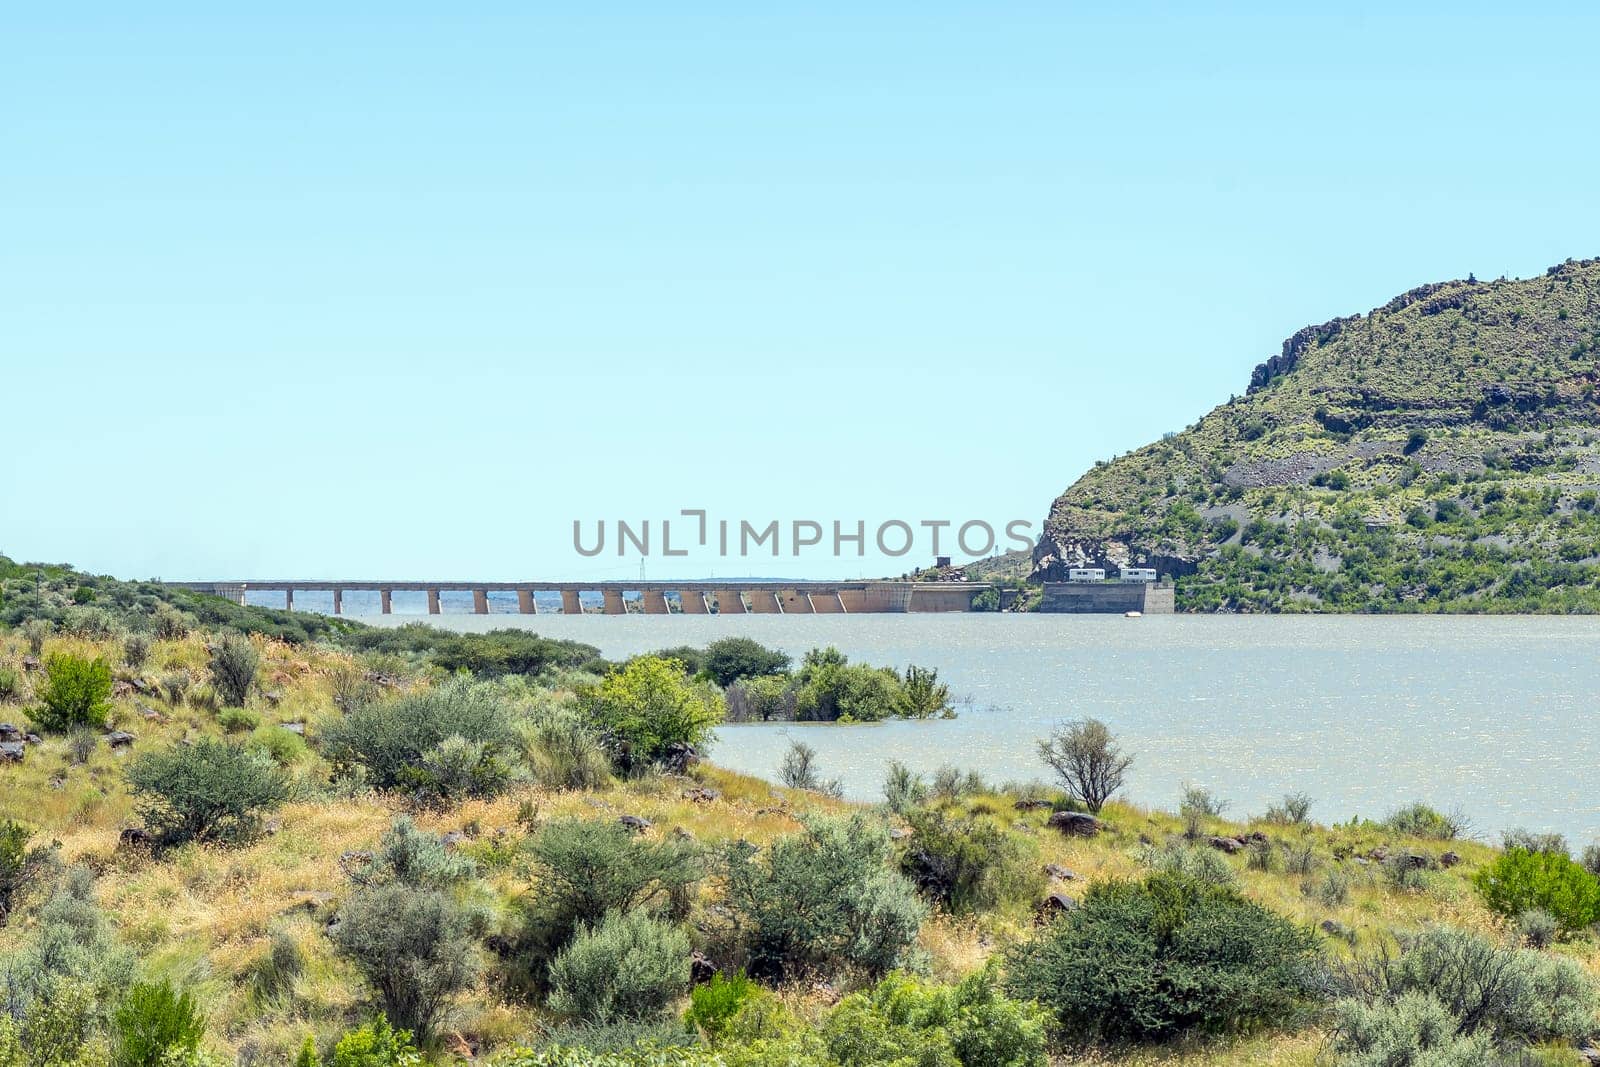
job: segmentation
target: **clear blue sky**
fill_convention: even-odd
[[[1425,280],[1533,274],[1566,257],[1600,255],[1599,16],[1593,4],[1538,6],[1455,4],[1310,5],[828,4],[441,5],[32,5],[9,12],[0,44],[0,386],[4,419],[0,551],[129,576],[620,577],[638,573],[637,556],[582,559],[571,548],[571,520],[659,517],[692,506],[729,518],[1041,520],[1052,498],[1096,459],[1137,446],[1243,390],[1251,368],[1300,325],[1369,308]],[[900,561],[724,561],[651,559],[650,575],[882,573]]]

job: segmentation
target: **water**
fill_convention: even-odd
[[[1258,813],[1291,789],[1311,794],[1319,821],[1382,816],[1413,798],[1464,811],[1483,838],[1511,826],[1563,832],[1575,846],[1600,837],[1600,796],[1591,779],[1600,758],[1595,706],[1600,687],[1600,618],[1151,616],[1134,621],[1117,616],[951,614],[876,616],[436,616],[433,623],[464,631],[516,625],[597,645],[609,658],[740,634],[798,656],[811,647],[833,643],[858,662],[934,666],[964,705],[957,720],[854,726],[787,724],[723,726],[711,757],[721,765],[772,778],[791,737],[816,747],[824,775],[842,779],[848,797],[877,800],[889,759],[926,772],[948,762],[998,780],[1043,778],[1034,743],[1059,719],[1088,715],[1106,720],[1136,756],[1124,796],[1139,803],[1172,809],[1185,782],[1206,786],[1232,803],[1232,814]],[[396,624],[416,619],[380,615],[363,621]]]

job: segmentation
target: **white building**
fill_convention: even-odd
[[[1157,581],[1157,572],[1154,568],[1122,567],[1118,576],[1120,581],[1126,583],[1152,583]]]
[[[1100,582],[1105,581],[1105,571],[1101,568],[1068,568],[1068,581],[1077,583]]]

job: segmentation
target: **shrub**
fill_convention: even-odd
[[[112,678],[110,667],[103,658],[90,659],[66,653],[55,653],[46,658],[47,680],[36,692],[41,703],[32,716],[42,728],[52,731],[65,731],[78,726],[104,728],[109,715]]]
[[[496,746],[453,735],[446,738],[422,755],[419,766],[407,768],[401,778],[423,799],[453,802],[474,797],[493,797],[504,791],[514,779],[513,769],[498,753]]]
[[[901,862],[901,869],[923,894],[957,914],[993,910],[1005,904],[1036,899],[1044,885],[1035,850],[1025,840],[981,819],[950,820],[935,811],[915,810],[906,814],[912,833]]]
[[[148,827],[168,845],[194,840],[236,842],[250,838],[258,830],[260,814],[281,804],[292,793],[288,779],[269,758],[241,746],[203,737],[194,743],[142,754],[128,766],[126,776],[138,810]]]
[[[53,631],[54,628],[50,620],[35,618],[26,621],[21,628],[21,633],[28,645],[31,654],[37,656],[41,654],[45,643]]]
[[[1174,842],[1161,847],[1147,846],[1139,855],[1140,861],[1153,872],[1179,876],[1215,886],[1234,886],[1237,881],[1236,873],[1225,857],[1219,852],[1211,848]]]
[[[790,656],[779,651],[768,649],[751,639],[742,637],[731,637],[714,641],[706,647],[703,659],[703,669],[719,686],[726,687],[739,680],[786,673],[790,665]]]
[[[724,691],[727,720],[733,722],[758,722],[796,719],[798,714],[798,684],[786,676],[761,676],[735,682]]]
[[[1001,594],[998,587],[991,586],[984,589],[974,596],[970,605],[970,610],[978,612],[998,612],[1001,607]]]
[[[271,725],[264,728],[258,728],[246,742],[247,749],[265,756],[281,767],[287,768],[298,762],[306,752],[306,743],[302,736],[278,725]]]
[[[244,705],[255,679],[259,662],[259,654],[254,645],[247,637],[226,633],[211,649],[210,672],[213,687],[225,706],[236,707]]]
[[[123,641],[123,656],[124,662],[128,667],[136,670],[144,666],[149,656],[151,645],[149,637],[142,633],[135,632],[129,635]]]
[[[655,920],[642,911],[609,913],[597,926],[580,930],[566,949],[550,964],[551,1009],[601,1025],[622,1019],[644,1019],[658,1015],[689,985],[689,944],[687,936],[677,927]]]
[[[1047,1015],[1033,1004],[1015,1002],[1001,993],[990,969],[974,974],[955,987],[932,986],[904,973],[888,976],[871,989],[846,996],[831,1013],[823,1028],[829,1054],[843,1067],[876,1067],[881,1064],[915,1064],[924,1067],[1045,1067]]]
[[[656,842],[636,836],[615,822],[568,819],[549,822],[532,841],[530,849],[540,868],[541,911],[560,920],[563,943],[580,925],[595,925],[609,912],[639,910],[682,895],[704,874],[699,853],[690,843],[674,839]]]
[[[0,667],[0,701],[10,701],[16,699],[20,693],[21,685],[21,679],[19,674],[15,669],[7,667]]]
[[[260,715],[247,709],[234,707],[225,709],[219,712],[217,716],[218,723],[225,732],[232,734],[248,732],[259,727],[261,720]]]
[[[421,888],[443,888],[474,878],[478,872],[473,860],[450,851],[439,836],[419,829],[408,816],[400,816],[394,819],[370,862],[352,875],[352,880],[363,886],[374,886],[395,882]]]
[[[1494,1045],[1488,1033],[1460,1034],[1457,1019],[1438,1000],[1424,992],[1412,991],[1394,1000],[1372,1003],[1351,999],[1340,1000],[1335,1008],[1330,1046],[1340,1067],[1391,1067],[1414,1064],[1429,1067],[1481,1067],[1496,1060]]]
[[[1341,870],[1330,866],[1324,873],[1323,878],[1307,885],[1306,892],[1328,907],[1340,906],[1347,903],[1350,885],[1350,877]]]
[[[1502,846],[1504,850],[1519,849],[1531,852],[1541,852],[1565,855],[1570,855],[1570,848],[1564,836],[1559,833],[1535,833],[1522,828],[1514,828],[1503,831]]]
[[[1381,955],[1347,968],[1342,977],[1347,996],[1372,1008],[1396,1003],[1414,993],[1432,996],[1454,1020],[1459,1035],[1487,1034],[1499,1041],[1532,1042],[1581,1039],[1591,1033],[1597,1001],[1597,983],[1578,963],[1533,950],[1502,946],[1476,934],[1446,927],[1432,927],[1402,939],[1398,956]]]
[[[742,842],[729,846],[725,854],[728,904],[744,923],[753,974],[779,976],[812,969],[850,966],[881,974],[902,964],[915,940],[925,911],[910,883],[889,865],[893,851],[887,830],[859,812],[847,818],[806,816],[804,833],[780,837],[758,855],[753,847]]]
[[[1547,948],[1555,939],[1560,929],[1559,924],[1553,915],[1542,909],[1534,908],[1524,912],[1517,917],[1516,926],[1522,941],[1534,949]]]
[[[908,718],[920,719],[951,714],[948,685],[938,682],[936,669],[912,665],[907,668],[902,686],[902,715]]]
[[[873,722],[904,714],[906,709],[904,690],[899,676],[891,669],[852,664],[836,648],[808,652],[797,676],[796,718],[812,721]]]
[[[429,690],[409,694],[393,701],[367,704],[322,729],[322,750],[339,774],[349,773],[356,766],[364,767],[369,781],[383,789],[415,783],[414,774],[423,770],[424,757],[447,738],[454,737],[483,744],[485,753],[496,755],[513,747],[517,738],[511,708],[493,686],[454,681]]]
[[[600,1051],[587,1044],[580,1047],[552,1044],[539,1049],[516,1049],[505,1060],[496,1060],[497,1067],[729,1067],[723,1057],[715,1052],[696,1048],[665,1046],[650,1041],[640,1042],[631,1041],[622,1049]],[[814,1067],[811,1063],[793,1062],[784,1067]]]
[[[1584,847],[1580,860],[1581,865],[1592,874],[1600,878],[1600,844],[1589,844]]]
[[[610,760],[597,733],[585,719],[570,709],[558,708],[547,713],[532,725],[527,736],[531,768],[534,779],[544,786],[557,789],[584,790],[600,788],[612,778]]]
[[[158,640],[180,640],[186,636],[191,628],[192,618],[177,609],[167,605],[161,605],[152,615],[152,629]]]
[[[1458,812],[1442,813],[1419,801],[1403,807],[1390,815],[1384,824],[1390,831],[1401,835],[1441,840],[1450,840],[1461,836],[1469,826],[1466,818]]]
[[[1015,997],[1036,1000],[1052,1014],[1066,1035],[1078,1037],[1156,1042],[1185,1032],[1245,1028],[1281,1020],[1309,995],[1318,946],[1313,934],[1230,890],[1174,875],[1153,874],[1141,882],[1103,882],[1090,887],[1078,909],[1063,914],[1042,934],[1010,951],[1008,990]]]
[[[411,1033],[405,1030],[394,1030],[386,1019],[380,1018],[342,1036],[333,1049],[326,1067],[422,1067],[426,1062],[413,1043]]]
[[[1513,847],[1474,876],[1474,883],[1490,909],[1512,918],[1532,908],[1548,911],[1566,930],[1577,930],[1600,921],[1600,881],[1564,853],[1533,852]]]
[[[1185,824],[1185,836],[1192,840],[1201,836],[1206,820],[1220,817],[1229,806],[1227,802],[1215,797],[1209,790],[1199,786],[1185,785],[1179,804],[1179,813]]]
[[[926,802],[927,789],[920,775],[913,772],[904,764],[897,760],[891,760],[884,785],[885,805],[892,813],[901,814]]]
[[[1308,821],[1313,801],[1307,794],[1300,792],[1292,792],[1285,795],[1281,804],[1269,805],[1264,817],[1265,821],[1286,825],[1305,825]]]
[[[205,1032],[205,1020],[199,1015],[193,996],[186,991],[175,991],[168,981],[134,984],[114,1014],[119,1067],[161,1067],[170,1062],[168,1056],[190,1054],[196,1050]]]
[[[192,683],[191,677],[187,671],[174,671],[163,676],[160,683],[168,701],[175,706],[181,705],[184,701]]]
[[[1122,785],[1133,757],[1123,754],[1107,726],[1097,719],[1087,718],[1059,725],[1048,738],[1037,743],[1041,758],[1054,770],[1067,794],[1097,814],[1106,802]]]
[[[833,796],[842,796],[842,784],[837,780],[823,781],[818,774],[815,748],[798,740],[791,740],[779,769],[779,779],[786,787],[824,793]]]
[[[442,893],[397,882],[360,889],[345,902],[331,936],[338,948],[355,963],[378,993],[386,1018],[428,1042],[445,1013],[453,996],[474,982],[479,968],[475,943],[470,934],[467,914]]]
[[[690,1005],[684,1016],[685,1024],[702,1032],[713,1041],[723,1037],[733,1018],[750,998],[761,994],[761,988],[740,971],[728,978],[718,971],[709,981],[696,986],[691,990]]]
[[[17,899],[27,885],[33,872],[38,868],[41,857],[39,853],[30,851],[27,847],[32,835],[28,829],[15,821],[0,819],[0,928],[5,925],[7,918]]]
[[[721,693],[685,677],[679,662],[646,655],[631,661],[579,695],[587,714],[600,726],[612,748],[615,762],[626,771],[654,763],[687,749],[704,746],[714,725],[723,719],[724,705]]]

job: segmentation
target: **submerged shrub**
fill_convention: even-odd
[[[1314,934],[1232,891],[1180,876],[1155,873],[1141,882],[1106,882],[1091,886],[1078,909],[1063,914],[1046,931],[1009,952],[1008,993],[1037,1001],[1051,1013],[1064,1033],[1078,1039],[1158,1041],[1186,1032],[1246,1028],[1281,1020],[1313,993],[1312,976],[1319,949]]]
[[[45,658],[47,680],[36,692],[41,705],[33,711],[32,716],[39,726],[50,731],[66,731],[79,726],[103,728],[109,716],[112,679],[110,667],[103,658],[90,659],[68,653],[55,653]]]
[[[806,816],[803,833],[781,837],[759,853],[743,842],[729,846],[725,854],[728,904],[744,923],[753,974],[779,976],[803,971],[853,967],[880,974],[902,964],[914,942],[926,911],[909,882],[889,866],[894,852],[886,828],[859,813],[847,818]]]
[[[447,739],[454,737],[484,745],[483,752],[496,756],[514,750],[517,737],[512,710],[493,686],[457,680],[391,701],[368,704],[322,728],[322,750],[339,773],[346,774],[358,766],[364,768],[369,781],[382,789],[415,784],[417,773],[424,773],[425,758]]]
[[[550,965],[551,1009],[601,1025],[622,1019],[645,1019],[660,1015],[671,1001],[683,993],[689,983],[689,942],[686,934],[671,924],[660,922],[641,911],[609,913],[596,927],[581,929]]]
[[[871,722],[905,714],[907,709],[904,689],[899,675],[891,669],[849,663],[844,655],[833,648],[808,652],[795,679],[797,684],[795,715],[798,719],[813,721]]]
[[[226,634],[212,647],[209,667],[213,688],[225,707],[238,707],[244,704],[255,679],[259,663],[259,653],[249,638],[234,634]]]
[[[936,669],[909,665],[905,673],[902,684],[902,703],[901,714],[908,718],[918,719],[950,715],[949,686],[937,681],[938,674]]]
[[[1123,753],[1107,726],[1097,719],[1087,718],[1058,725],[1048,738],[1037,743],[1041,758],[1053,769],[1068,795],[1094,813],[1098,813],[1106,802],[1122,785],[1133,757]]]
[[[203,737],[191,745],[180,744],[164,750],[144,752],[130,764],[125,775],[135,797],[135,805],[148,827],[169,845],[193,840],[236,842],[252,837],[258,829],[261,813],[280,805],[292,793],[288,778],[269,758],[247,747]]]
[[[1532,852],[1513,847],[1474,876],[1474,883],[1490,909],[1512,918],[1536,907],[1548,912],[1567,930],[1577,930],[1600,921],[1600,881],[1564,853]]]
[[[702,669],[717,685],[725,687],[744,679],[784,674],[790,667],[790,656],[779,651],[766,648],[752,639],[741,637],[729,637],[712,642],[705,649]]]
[[[912,833],[901,861],[901,870],[923,894],[956,914],[992,910],[1006,904],[1036,899],[1044,887],[1044,878],[1038,866],[1036,849],[1026,840],[982,819],[952,820],[935,811],[914,810],[905,814]]]

